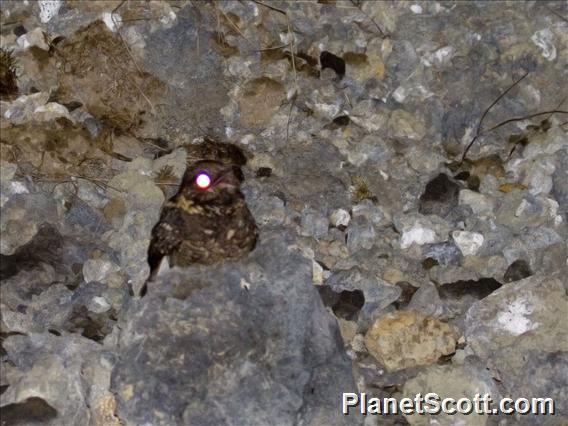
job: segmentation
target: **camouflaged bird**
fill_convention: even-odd
[[[240,185],[244,178],[240,167],[227,157],[220,156],[221,162],[209,159],[194,161],[199,157],[189,157],[192,161],[185,173],[178,193],[164,205],[160,219],[153,229],[148,258],[152,272],[158,268],[163,258],[167,257],[170,266],[187,266],[193,264],[210,264],[225,260],[237,260],[243,258],[254,248],[258,235],[257,226],[240,189]],[[213,150],[208,151],[209,154],[218,155],[215,151],[219,146],[215,145]],[[200,154],[201,158],[211,156]],[[203,146],[198,149],[207,149]]]

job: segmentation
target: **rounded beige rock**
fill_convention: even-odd
[[[390,371],[413,367],[419,365],[433,364],[442,356],[454,353],[458,334],[454,327],[439,320],[413,311],[398,311],[381,317],[374,322],[365,335],[365,344],[369,352]]]

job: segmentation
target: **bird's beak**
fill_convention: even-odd
[[[233,170],[229,170],[218,177],[215,182],[215,186],[217,186],[229,188],[233,188],[238,187],[239,183],[243,181],[244,179],[242,172],[238,166],[233,166]],[[240,182],[235,182],[231,175],[235,175]]]

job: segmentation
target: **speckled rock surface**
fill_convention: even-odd
[[[410,311],[402,311],[396,313],[383,316],[370,327],[365,337],[365,344],[370,353],[382,363],[388,370],[397,370],[435,362],[441,357],[455,352],[457,332],[453,327],[441,322],[434,318]]]
[[[568,146],[565,83],[568,79],[568,24],[565,3],[555,1],[521,2],[236,1],[56,2],[2,2],[0,40],[0,299],[0,405],[10,422],[78,425],[153,424],[356,424],[364,419],[341,415],[341,392],[361,392],[382,397],[398,397],[430,388],[458,398],[486,385],[500,397],[554,397],[557,416],[477,416],[466,419],[475,425],[566,424],[566,331],[559,319],[567,316],[568,264]],[[176,193],[186,167],[187,148],[206,136],[237,144],[247,156],[242,191],[261,232],[257,249],[244,262],[170,271],[147,286],[149,236],[165,201]],[[364,424],[428,424],[428,416],[366,416]]]
[[[325,309],[319,296],[311,281],[311,262],[295,248],[291,237],[275,233],[266,233],[261,244],[242,265],[229,265],[212,270],[207,268],[174,269],[149,285],[148,293],[140,302],[134,303],[126,310],[118,344],[119,362],[114,366],[111,390],[119,396],[117,415],[129,424],[194,424],[205,425],[228,424],[270,424],[277,418],[281,424],[354,424],[358,420],[347,418],[334,409],[345,389],[355,389],[350,362],[347,358],[335,322]]]

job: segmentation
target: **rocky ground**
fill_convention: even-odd
[[[568,140],[567,136],[568,16],[565,2],[217,1],[77,1],[1,2],[1,294],[0,400],[3,424],[90,425],[244,425],[402,424],[557,425],[568,423],[568,305],[567,300]],[[245,261],[214,266],[172,269],[142,291],[149,274],[147,255],[150,233],[165,200],[175,193],[186,166],[186,147],[206,135],[238,144],[248,155],[243,192],[261,231],[257,247]],[[341,392],[400,397],[429,392],[457,398],[487,392],[493,397],[553,397],[556,416],[342,416]]]

